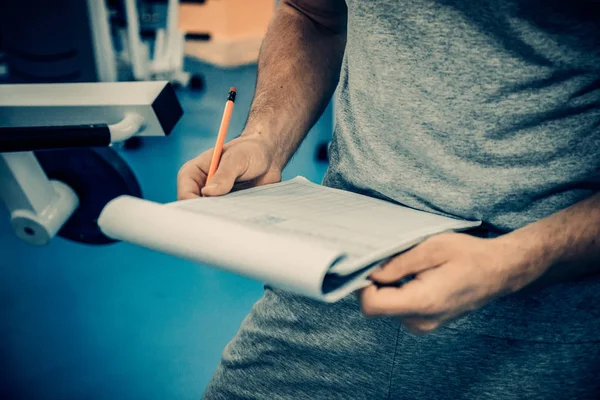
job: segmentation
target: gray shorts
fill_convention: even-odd
[[[479,312],[428,335],[416,336],[409,333],[395,320],[388,318],[366,318],[361,314],[356,296],[350,296],[336,304],[325,304],[267,287],[264,297],[255,305],[236,336],[224,350],[222,359],[204,395],[205,400],[264,399],[420,399],[600,399],[600,340],[583,340],[579,337],[563,334],[531,319],[511,325],[509,319],[498,320],[500,304]],[[521,324],[518,330],[512,326]]]

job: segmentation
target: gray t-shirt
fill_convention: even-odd
[[[395,201],[418,209],[482,221],[492,229],[505,233],[550,215],[600,191],[600,1],[588,0],[453,0],[348,0],[348,38],[336,103],[336,129],[330,149],[330,166],[323,183]],[[600,339],[600,277],[561,284],[533,293],[523,293],[503,299],[455,325],[490,333],[504,325],[508,336],[532,336],[551,341]]]

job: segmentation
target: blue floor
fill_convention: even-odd
[[[121,243],[107,247],[92,247],[69,242],[60,238],[43,248],[30,247],[16,239],[8,227],[8,214],[0,205],[0,399],[112,399],[197,399],[201,396],[226,344],[235,333],[251,306],[263,294],[260,283],[144,249]],[[145,197],[158,202],[174,201],[176,196],[176,175],[181,164],[213,145],[229,86],[238,87],[238,97],[229,132],[230,137],[239,133],[243,127],[254,89],[256,68],[252,66],[225,71],[190,61],[190,68],[205,75],[207,88],[199,94],[183,91],[179,93],[185,115],[170,138],[148,138],[140,150],[120,151],[138,177]],[[326,164],[314,162],[315,146],[329,139],[331,132],[331,114],[328,110],[312,131],[284,173],[284,180],[300,174],[317,183],[322,179]]]

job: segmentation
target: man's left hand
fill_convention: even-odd
[[[525,255],[518,245],[500,238],[492,239],[482,239],[465,234],[453,233],[444,233],[430,238],[408,251],[392,259],[371,274],[370,279],[375,282],[360,292],[362,311],[367,316],[393,316],[400,319],[404,326],[414,333],[426,333],[481,307],[495,299],[515,291],[537,278],[539,273],[523,267]],[[415,276],[412,280],[398,287],[388,286],[410,276]]]

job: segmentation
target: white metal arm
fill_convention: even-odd
[[[17,152],[13,153],[0,153],[0,181],[1,197],[10,212],[11,224],[13,230],[19,238],[33,245],[44,245],[52,239],[77,208],[79,204],[79,200],[73,189],[61,182],[49,180],[32,152]]]
[[[0,199],[8,209],[13,230],[18,237],[31,244],[40,245],[48,243],[59,231],[79,207],[80,200],[75,191],[64,182],[49,179],[32,151],[84,147],[105,147],[115,143],[124,141],[136,135],[151,136],[167,136],[184,113],[169,82],[139,82],[134,83],[59,84],[43,85],[0,85]],[[79,176],[93,171],[72,171]]]

